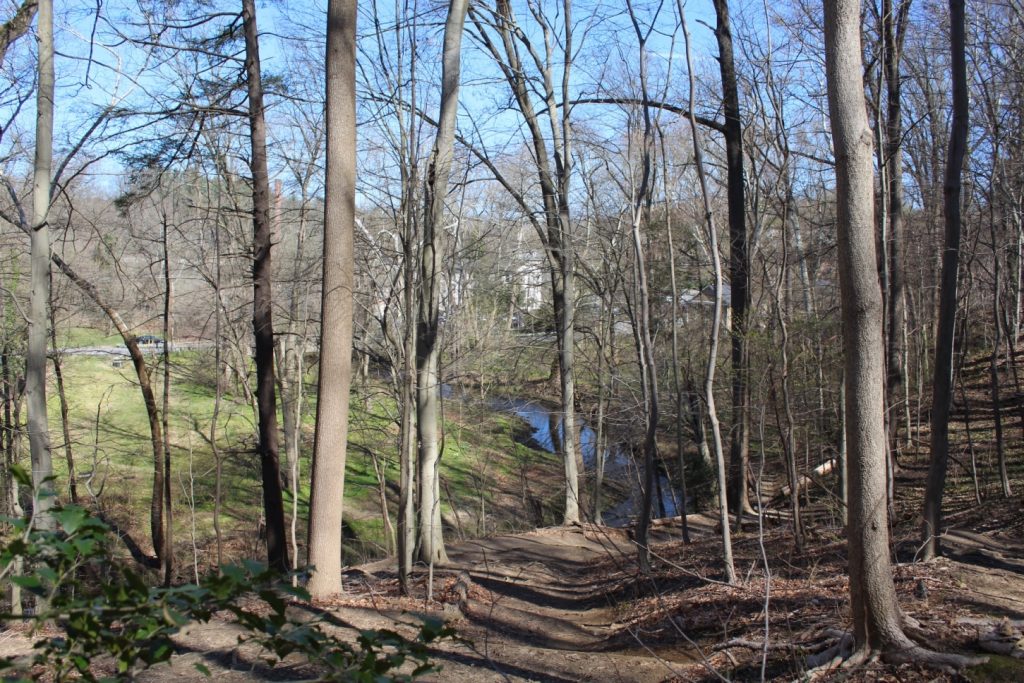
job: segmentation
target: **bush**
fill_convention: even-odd
[[[169,660],[176,650],[171,638],[192,621],[207,622],[218,612],[226,613],[245,631],[238,641],[258,644],[271,665],[294,653],[305,657],[320,673],[316,680],[333,681],[409,680],[437,669],[428,659],[428,644],[453,633],[439,622],[424,622],[415,640],[407,640],[393,630],[363,631],[353,646],[322,629],[320,620],[298,621],[287,614],[288,601],[309,599],[304,589],[291,586],[290,576],[284,577],[255,562],[228,567],[196,584],[167,587],[152,587],[127,564],[111,559],[110,547],[114,540],[109,527],[79,506],[68,506],[54,508],[55,530],[36,529],[31,518],[6,520],[14,534],[0,547],[0,579],[8,579],[37,597],[38,610],[31,618],[33,634],[48,622],[60,626],[59,636],[40,636],[34,646],[36,653],[29,662],[0,657],[0,672],[6,680],[20,681],[38,679],[98,681],[93,667],[98,657],[112,657],[116,680],[131,680],[139,671]],[[28,571],[20,576],[13,573],[19,559]],[[413,663],[410,674],[397,672],[407,661]],[[14,474],[27,486],[28,476],[20,470]],[[4,620],[22,619],[11,615],[1,615]],[[208,676],[205,666],[195,665]]]

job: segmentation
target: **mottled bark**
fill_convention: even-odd
[[[32,221],[29,226],[31,274],[25,390],[28,432],[35,506],[34,514],[38,527],[45,529],[53,528],[52,517],[48,512],[55,502],[46,395],[46,358],[49,315],[50,281],[50,241],[48,221],[51,197],[50,190],[52,166],[54,100],[54,69],[53,10],[51,0],[39,0],[38,37],[39,47],[35,157],[34,164]]]
[[[344,479],[347,450],[349,399],[351,375],[353,312],[356,146],[355,88],[357,3],[353,0],[329,0],[326,35],[326,119],[327,139],[321,323],[320,364],[311,494],[308,551],[309,564],[317,568],[307,587],[314,598],[324,598],[341,592],[341,552]]]
[[[848,528],[850,588],[855,642],[860,649],[879,650],[910,645],[902,630],[891,569],[886,497],[885,462],[883,308],[876,258],[872,148],[872,135],[866,115],[862,80],[860,0],[838,0],[825,3],[825,48],[829,107],[836,164],[838,247],[843,334],[849,486],[849,521]]]
[[[442,59],[442,80],[439,122],[425,180],[424,195],[425,211],[423,220],[419,302],[416,339],[417,388],[417,427],[419,439],[420,558],[430,564],[447,563],[441,523],[438,466],[441,455],[441,396],[439,331],[441,260],[445,247],[443,226],[444,203],[453,159],[460,79],[462,33],[469,0],[452,0],[449,6],[444,35]]]
[[[0,27],[0,61],[3,61],[7,51],[16,41],[28,32],[40,3],[36,0],[24,0],[13,16]]]

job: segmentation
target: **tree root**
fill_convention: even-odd
[[[814,681],[835,670],[846,661],[854,657],[854,639],[851,633],[843,633],[835,644],[819,653],[808,657],[806,661],[808,669],[804,680]]]
[[[881,650],[864,647],[855,650],[853,634],[846,633],[832,646],[817,654],[807,657],[806,662],[808,668],[804,677],[805,682],[819,680],[839,669],[851,670],[879,660],[892,664],[919,664],[948,673],[954,673],[968,667],[985,663],[989,659],[984,656],[976,656],[937,652],[917,644],[907,638],[902,642]],[[910,620],[910,627],[920,633],[920,628],[916,621]]]
[[[988,657],[963,655],[937,652],[915,644],[909,646],[885,651],[882,656],[883,661],[894,664],[916,663],[941,670],[949,673],[953,673],[968,667],[982,664],[988,661]]]

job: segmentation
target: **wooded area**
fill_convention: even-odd
[[[393,653],[380,674],[421,676],[440,663],[462,680],[680,680],[779,679],[1018,680],[1024,676],[1024,392],[1020,348],[1024,286],[1024,4],[1019,0],[836,0],[771,3],[560,0],[301,2],[9,0],[0,6],[0,443],[1,641],[5,629],[52,622],[75,637],[47,648],[28,676],[100,676],[115,648],[120,678],[165,661],[186,661],[183,625],[225,611],[298,677],[341,681],[381,653]],[[91,614],[119,635],[156,607],[177,615],[132,646],[82,645],[76,600],[120,582],[140,591],[138,604]],[[345,611],[348,628],[384,628],[356,655],[341,624],[293,614],[318,609]],[[390,635],[390,616],[406,609],[442,617],[446,627]],[[561,661],[558,652],[606,652],[607,673]],[[457,647],[495,637],[495,653]],[[248,589],[268,606],[249,612]]]

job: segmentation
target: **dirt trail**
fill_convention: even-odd
[[[529,533],[463,542],[449,547],[450,564],[443,571],[456,576],[456,589],[460,594],[460,617],[456,625],[460,636],[472,641],[472,649],[444,648],[437,660],[446,667],[437,680],[482,681],[662,681],[678,675],[694,664],[694,656],[682,647],[656,653],[643,647],[641,633],[633,636],[616,621],[619,603],[632,597],[632,583],[606,573],[611,566],[632,575],[636,561],[635,549],[624,531],[596,527],[543,529]],[[666,525],[655,532],[666,540],[672,531]]]
[[[394,628],[411,636],[418,613],[445,617],[453,623],[462,642],[450,641],[437,647],[432,659],[444,669],[426,680],[443,681],[595,681],[648,683],[673,679],[695,666],[694,657],[682,648],[663,649],[655,654],[616,623],[617,602],[631,598],[629,583],[595,570],[597,564],[628,569],[635,566],[635,551],[624,531],[589,527],[544,529],[529,533],[463,542],[449,546],[450,564],[435,569],[435,594],[449,603],[402,609],[389,600],[373,598],[374,587],[394,579],[392,560],[366,565],[349,574],[348,585],[360,598],[334,603],[325,611],[337,629]],[[177,639],[183,650],[168,666],[156,667],[139,678],[152,683],[207,679],[197,673],[197,662],[209,668],[216,680],[300,680],[312,674],[302,663],[269,669],[253,653],[237,647],[237,631],[227,623],[195,624]],[[421,588],[427,579],[422,571],[415,576]],[[656,533],[667,539],[670,529],[662,526]]]

